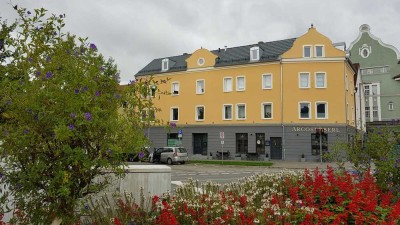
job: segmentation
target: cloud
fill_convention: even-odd
[[[113,2],[106,0],[57,0],[47,1],[43,0],[27,1],[13,1],[13,3],[30,9],[44,7],[51,13],[58,14],[63,13],[67,14],[65,31],[84,37],[88,37],[90,42],[96,43],[100,51],[107,57],[113,57],[121,70],[121,80],[125,83],[132,79],[134,74],[154,59],[177,55],[184,53],[191,53],[201,47],[213,50],[226,46],[231,47],[256,43],[260,41],[271,41],[297,37],[305,33],[312,23],[322,33],[328,37],[334,42],[346,42],[348,47],[357,36],[360,25],[366,23],[371,26],[371,32],[385,43],[390,44],[400,49],[398,23],[400,15],[397,11],[400,7],[400,1],[388,0],[384,2],[369,0],[339,0],[331,1],[309,0],[302,1],[282,0],[270,0],[266,1],[258,0],[239,1],[229,0],[204,0],[200,1],[170,0],[137,1],[121,0]],[[0,6],[0,16],[11,20],[17,16],[7,1],[1,1]]]

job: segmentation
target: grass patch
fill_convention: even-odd
[[[223,160],[225,161],[217,160],[191,160],[186,163],[193,164],[210,164],[225,165],[229,165],[248,166],[272,166],[273,164],[272,162],[258,161],[241,161]]]

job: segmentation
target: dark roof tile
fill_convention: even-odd
[[[279,60],[279,56],[291,48],[296,38],[282,40],[269,42],[259,42],[258,44],[254,44],[245,46],[234,47],[225,49],[213,50],[212,53],[218,56],[215,66],[218,67],[224,66],[244,64],[262,62],[266,62]],[[152,60],[152,61],[136,74],[136,76],[155,74],[180,71],[185,71],[187,68],[186,59],[192,55],[187,53],[177,56],[161,58]],[[250,48],[255,46],[259,46],[262,50],[262,54],[259,61],[255,62],[250,62]],[[168,71],[163,72],[161,69],[162,60],[166,58],[176,62]]]

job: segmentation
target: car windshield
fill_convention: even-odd
[[[181,153],[187,153],[187,150],[184,148],[178,148],[178,152]]]

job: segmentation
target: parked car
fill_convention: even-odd
[[[179,163],[183,164],[188,161],[188,156],[187,151],[185,148],[181,147],[163,147],[157,149],[152,153],[149,156],[149,161],[155,163],[160,163],[160,162],[169,164],[170,165],[174,163]]]

